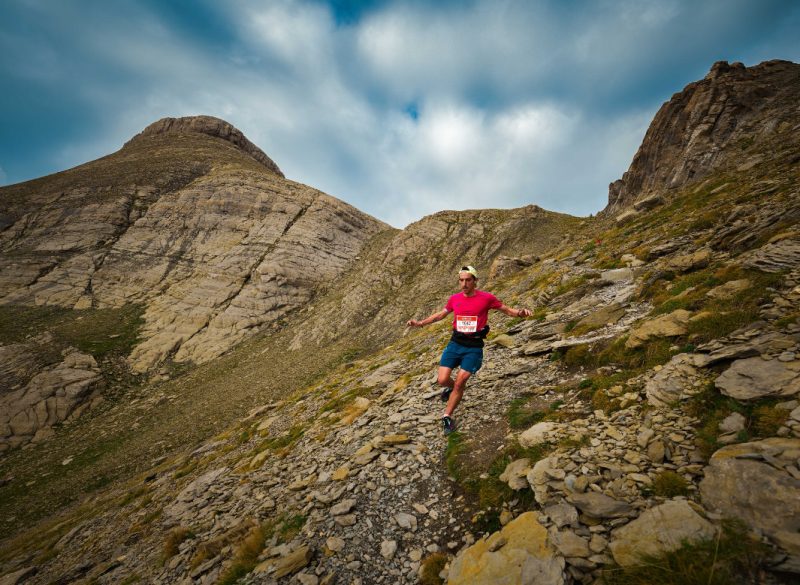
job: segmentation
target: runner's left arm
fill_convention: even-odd
[[[503,304],[499,307],[496,309],[512,317],[528,317],[532,315],[532,313],[528,308],[514,309]]]

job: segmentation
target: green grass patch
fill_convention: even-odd
[[[721,446],[718,441],[719,433],[719,424],[730,414],[735,411],[742,413],[744,406],[732,399],[725,397],[716,390],[711,381],[702,391],[689,399],[683,409],[690,415],[700,419],[696,431],[696,444],[702,455],[707,458]]]
[[[510,428],[517,430],[528,428],[537,423],[546,420],[557,421],[564,420],[559,409],[563,405],[563,401],[557,400],[548,404],[546,408],[541,408],[536,404],[537,396],[532,395],[523,395],[511,401],[507,413],[507,417]]]
[[[548,312],[547,308],[542,307],[535,309],[530,318],[538,322],[542,322],[546,320]]]
[[[471,444],[462,433],[455,432],[448,436],[448,443],[445,454],[445,462],[450,475],[464,491],[470,501],[479,511],[474,520],[474,529],[479,533],[490,533],[500,529],[499,516],[503,503],[513,499],[518,499],[523,507],[534,505],[533,494],[531,490],[514,491],[504,482],[499,479],[509,463],[518,459],[529,458],[531,466],[550,453],[554,447],[549,444],[541,444],[529,449],[524,449],[515,442],[508,446],[490,460],[483,463],[477,463],[468,457]]]
[[[120,507],[124,507],[138,499],[143,496],[149,493],[150,490],[148,486],[143,486],[136,489],[128,491],[128,493],[120,500],[119,505]]]
[[[527,428],[543,420],[547,413],[531,406],[531,402],[534,396],[523,396],[515,399],[510,403],[507,414],[509,425],[512,429],[522,429]]]
[[[275,451],[288,449],[304,435],[306,429],[301,425],[294,425],[285,432],[277,437],[266,439],[263,443],[264,446]]]
[[[753,436],[761,438],[775,436],[780,427],[784,425],[789,417],[790,411],[786,409],[779,409],[770,401],[756,406],[752,406],[749,415],[749,428]]]
[[[709,383],[702,391],[688,400],[684,407],[685,411],[699,420],[696,431],[696,439],[699,450],[705,457],[709,457],[715,451],[723,446],[718,440],[720,434],[719,425],[726,417],[735,412],[741,414],[745,419],[745,429],[736,436],[736,442],[742,442],[757,438],[765,438],[775,436],[778,429],[788,420],[789,410],[776,408],[776,404],[780,402],[782,398],[771,398],[753,402],[743,403],[723,395],[714,387],[713,382]]]
[[[555,297],[560,296],[577,288],[590,280],[590,276],[586,274],[583,274],[569,279],[558,286],[552,295]]]
[[[683,544],[679,549],[660,556],[641,556],[641,564],[624,568],[610,568],[603,571],[602,582],[606,585],[740,585],[759,582],[759,569],[768,556],[768,550],[764,545],[749,536],[743,524],[739,522],[728,521],[723,524],[721,532],[717,538]]]
[[[448,435],[445,453],[445,463],[449,474],[456,482],[461,483],[463,479],[463,471],[458,457],[463,453],[466,448],[466,438],[461,432],[456,431]]]
[[[800,323],[800,311],[794,311],[786,316],[779,319],[775,322],[775,325],[780,328],[783,328],[793,323]]]
[[[24,341],[30,336],[49,330],[55,337],[55,344],[59,346],[72,346],[99,359],[110,354],[128,355],[139,339],[139,332],[144,322],[143,316],[144,310],[142,305],[130,304],[120,308],[75,310],[52,306],[40,306],[4,305],[0,306],[0,342],[7,344]]]
[[[320,413],[324,413],[330,411],[341,411],[348,405],[353,402],[356,398],[369,394],[372,390],[361,386],[357,386],[345,392],[339,393],[331,392],[331,397],[328,401],[324,403],[320,409]]]
[[[629,370],[627,378],[656,365],[663,365],[679,352],[670,349],[677,343],[675,339],[653,339],[645,343],[640,347],[632,349],[625,346],[628,337],[620,337],[612,341],[593,344],[583,344],[571,347],[564,351],[557,350],[551,353],[550,361],[561,361],[566,365],[573,368],[581,367],[590,369],[608,366],[616,366]]]
[[[275,530],[275,532],[280,542],[289,542],[294,539],[306,523],[306,517],[301,514],[295,514],[282,517]]]

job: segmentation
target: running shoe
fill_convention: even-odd
[[[442,419],[444,434],[448,435],[455,431],[456,427],[455,421],[449,416],[443,416]]]
[[[441,392],[440,397],[441,401],[447,403],[452,392],[452,388],[446,388]]]

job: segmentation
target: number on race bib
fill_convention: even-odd
[[[468,316],[460,315],[456,317],[456,330],[462,333],[473,333],[477,332],[478,316]]]

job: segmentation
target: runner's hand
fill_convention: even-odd
[[[519,317],[529,317],[533,314],[532,313],[529,309],[523,308],[524,309],[519,309]]]
[[[420,326],[420,322],[412,319],[411,319],[407,321],[406,325],[412,327],[416,327]]]

